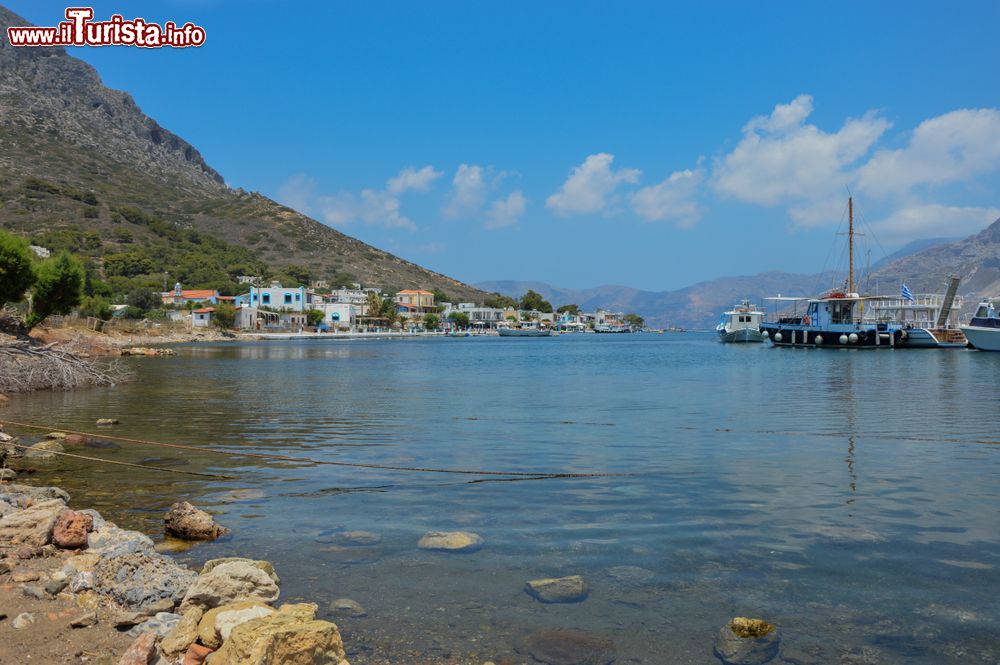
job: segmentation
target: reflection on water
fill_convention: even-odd
[[[85,455],[237,477],[228,481],[62,460],[50,469],[38,464],[37,481],[58,484],[125,525],[159,534],[165,507],[182,497],[217,512],[234,536],[181,554],[192,562],[232,553],[272,559],[282,577],[284,598],[319,600],[323,612],[333,599],[349,597],[366,606],[366,618],[336,617],[357,663],[531,661],[514,650],[535,629],[570,628],[613,641],[621,663],[707,663],[716,630],[734,615],[761,616],[780,626],[787,663],[991,663],[1000,658],[996,624],[1000,583],[1000,449],[996,423],[1000,354],[908,351],[879,352],[813,351],[719,344],[706,334],[653,336],[567,336],[539,340],[481,339],[281,343],[181,347],[177,358],[136,358],[137,382],[114,389],[19,397],[0,416],[91,431],[96,417],[120,417],[119,435],[228,450],[387,466],[619,474],[592,478],[483,477],[344,467],[91,440]],[[582,574],[592,587],[588,600],[574,604],[543,605],[522,591],[526,579]],[[420,551],[415,542],[429,529],[475,531],[487,541],[481,552],[463,556]],[[376,532],[378,542],[356,543],[338,533]]]

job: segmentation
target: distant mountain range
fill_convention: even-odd
[[[708,328],[715,325],[722,311],[745,297],[758,304],[764,297],[776,295],[795,296],[811,296],[843,282],[846,274],[838,271],[804,274],[771,271],[754,275],[723,277],[671,291],[646,291],[625,286],[607,285],[583,289],[560,288],[542,282],[506,280],[481,282],[475,285],[480,289],[516,297],[531,289],[541,294],[555,306],[574,303],[587,310],[599,308],[638,313],[653,327],[678,326],[689,328]],[[870,274],[862,282],[869,292],[878,287],[882,293],[894,292],[903,280],[913,292],[943,293],[950,274],[963,279],[959,293],[965,297],[967,311],[982,297],[1000,295],[1000,218],[981,233],[962,240],[947,238],[915,241],[874,265]]]

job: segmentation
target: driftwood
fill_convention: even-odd
[[[28,340],[18,340],[0,344],[0,393],[11,393],[35,390],[66,390],[89,386],[111,386],[129,379],[130,374],[118,360],[98,361],[75,352],[72,345],[55,343],[40,345]]]

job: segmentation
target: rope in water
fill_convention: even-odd
[[[164,447],[222,455],[237,456],[312,464],[395,471],[454,474],[488,476],[531,477],[542,479],[616,477],[627,476],[633,474],[617,473],[528,472],[520,471],[496,471],[457,469],[445,469],[386,465],[367,463],[334,461],[269,453],[262,453],[222,450],[200,446],[155,441],[82,431],[78,431],[42,425],[0,419],[0,424],[33,429],[55,431],[89,437],[136,444]]]
[[[234,479],[233,476],[211,473],[167,468],[155,466],[94,457],[59,451],[47,450],[46,453],[97,462],[143,469],[213,478],[226,479]],[[6,444],[24,450],[31,449],[31,446],[9,442]]]

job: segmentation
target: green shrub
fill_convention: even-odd
[[[25,239],[0,231],[0,307],[8,303],[20,301],[26,291],[34,282],[35,277],[29,244]]]
[[[26,325],[30,328],[35,327],[51,314],[67,314],[80,304],[83,294],[85,275],[83,263],[65,251],[58,255],[42,262],[37,271],[36,279],[32,292],[32,310],[26,321]]]

